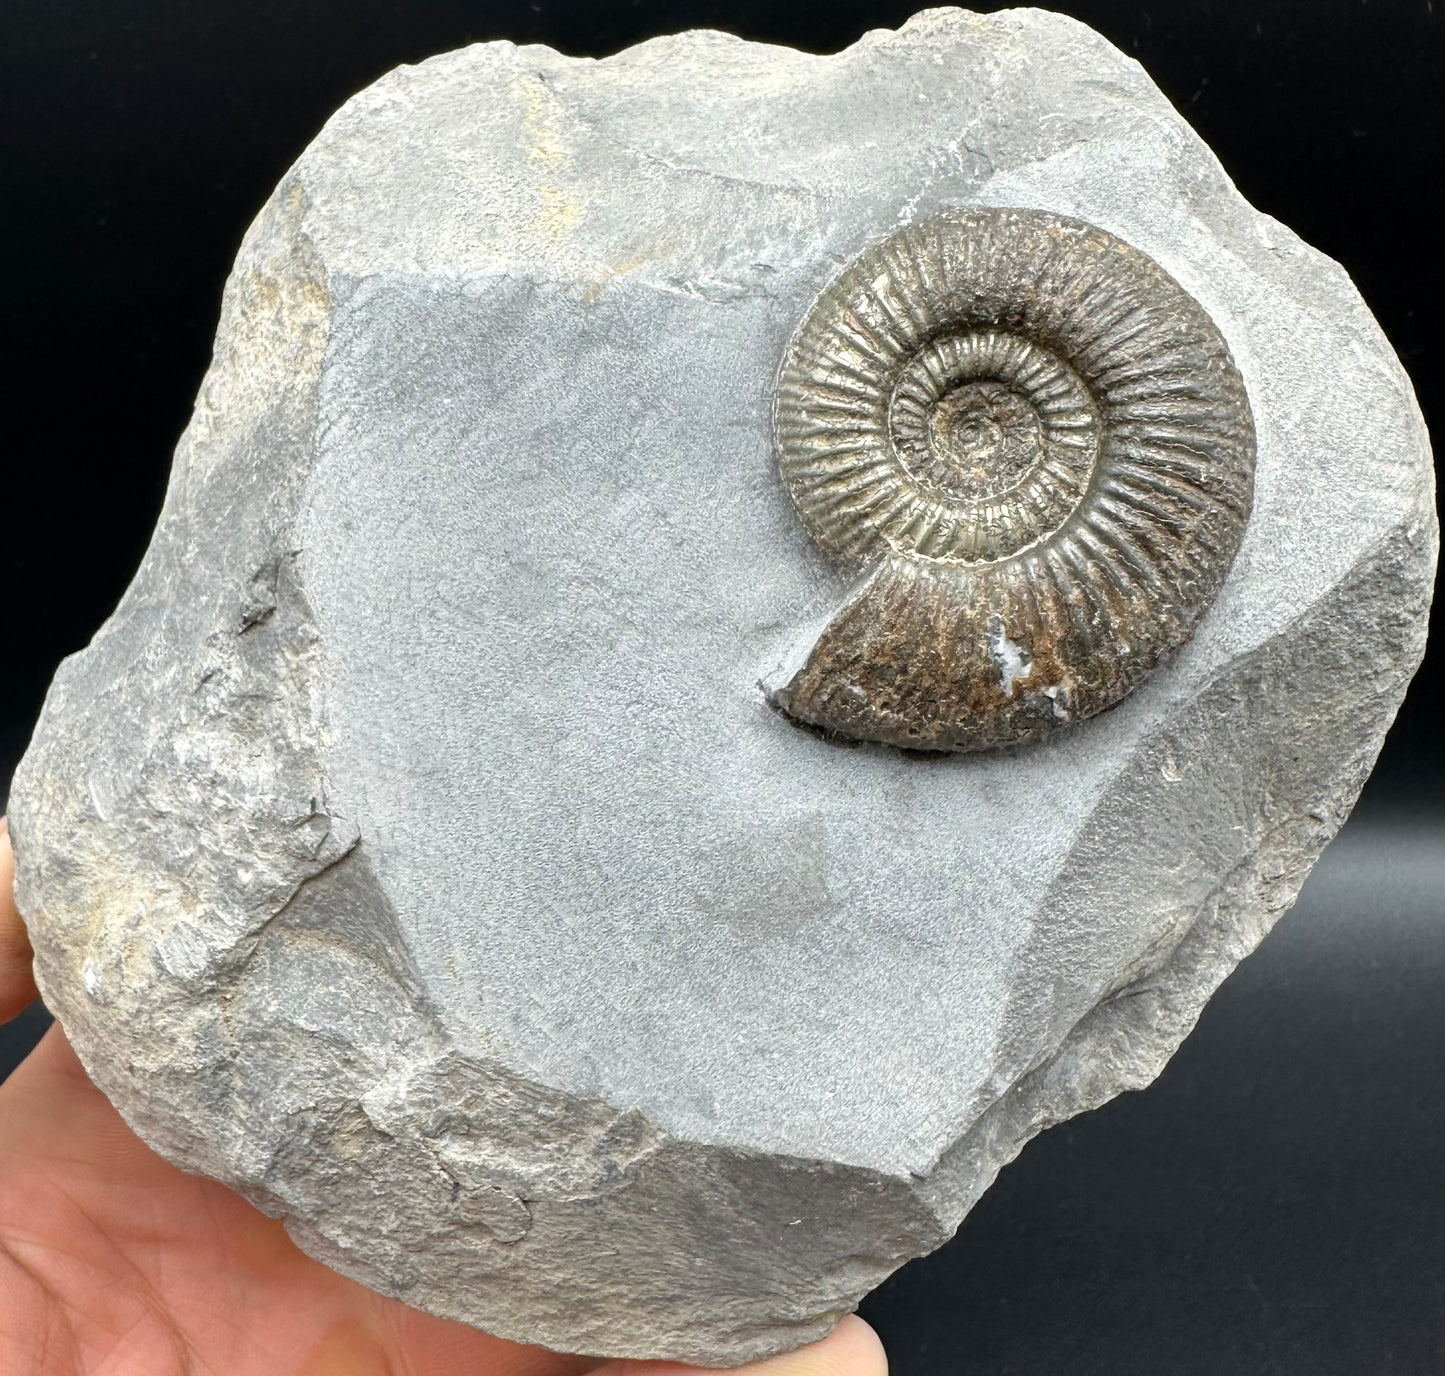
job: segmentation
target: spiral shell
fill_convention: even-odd
[[[1204,309],[1149,257],[1106,231],[1079,221],[1029,209],[953,210],[900,230],[855,259],[819,296],[788,347],[776,388],[775,421],[781,473],[806,528],[829,554],[866,572],[797,672],[772,694],[779,706],[800,720],[858,738],[929,749],[977,749],[1024,740],[1113,706],[1189,636],[1220,590],[1242,537],[1251,507],[1255,442],[1248,397],[1228,347]]]

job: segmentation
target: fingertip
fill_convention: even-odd
[[[888,1360],[881,1340],[872,1326],[855,1313],[844,1317],[827,1339],[758,1365],[770,1376],[888,1376]],[[772,1365],[790,1360],[799,1364],[784,1367]]]
[[[26,930],[14,901],[15,866],[7,819],[0,816],[0,1023],[14,1018],[38,996],[33,976],[33,954]]]
[[[856,1313],[844,1316],[826,1338],[788,1352],[750,1364],[737,1370],[736,1376],[887,1376],[888,1364],[882,1343],[874,1329]]]
[[[887,1376],[888,1362],[882,1343],[874,1329],[857,1314],[849,1314],[844,1317],[826,1338],[799,1348],[729,1370],[728,1376]],[[595,1370],[591,1376],[724,1376],[718,1369],[668,1362],[620,1359]]]

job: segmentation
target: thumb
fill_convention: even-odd
[[[0,1024],[13,1018],[39,996],[32,975],[32,952],[26,931],[14,902],[13,891],[15,866],[6,820],[0,816]]]
[[[887,1376],[888,1364],[881,1342],[873,1329],[857,1315],[847,1315],[827,1338],[801,1348],[737,1368],[733,1376]],[[717,1370],[677,1363],[624,1359],[608,1363],[592,1372],[590,1376],[718,1376]]]

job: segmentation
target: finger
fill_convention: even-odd
[[[64,1297],[67,1331],[98,1332],[114,1341],[116,1314],[128,1311],[163,1327],[192,1356],[196,1371],[305,1373],[309,1376],[370,1376],[403,1371],[422,1376],[579,1376],[600,1363],[522,1346],[409,1308],[334,1273],[300,1252],[277,1219],[267,1218],[219,1183],[184,1173],[146,1147],[88,1078],[57,1024],[0,1089],[0,1373],[20,1370],[4,1362],[13,1342],[4,1269],[8,1248],[26,1257],[27,1273],[50,1295]],[[158,1371],[157,1365],[123,1362],[125,1372]],[[293,1360],[262,1359],[267,1350],[293,1354]]]
[[[801,1348],[735,1369],[735,1376],[887,1376],[888,1365],[882,1344],[874,1330],[858,1315],[847,1315],[827,1338]],[[644,1361],[626,1359],[610,1363],[596,1370],[592,1376],[720,1376],[716,1370],[676,1363]]]
[[[14,859],[5,818],[0,818],[0,1023],[11,1020],[38,997],[32,970],[33,955],[26,931],[14,902]]]

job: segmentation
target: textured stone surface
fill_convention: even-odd
[[[1155,1075],[1217,984],[1284,910],[1355,797],[1420,653],[1436,539],[1426,438],[1404,374],[1343,272],[1248,205],[1138,67],[1081,25],[1047,13],[934,11],[827,58],[702,33],[654,41],[598,64],[496,43],[393,72],[337,113],[247,234],[153,546],[124,602],[90,648],[63,665],[9,799],[20,887],[44,991],[96,1079],[150,1143],[278,1213],[314,1256],[416,1305],[559,1348],[734,1362],[814,1338],[902,1260],[936,1246],[1030,1135]],[[820,739],[769,707],[761,684],[809,649],[849,583],[797,520],[772,452],[771,394],[788,337],[839,266],[903,222],[965,205],[1035,207],[1097,224],[1148,254],[1208,310],[1245,378],[1259,439],[1254,509],[1231,574],[1192,641],[1113,711],[1011,752],[927,757]]]

